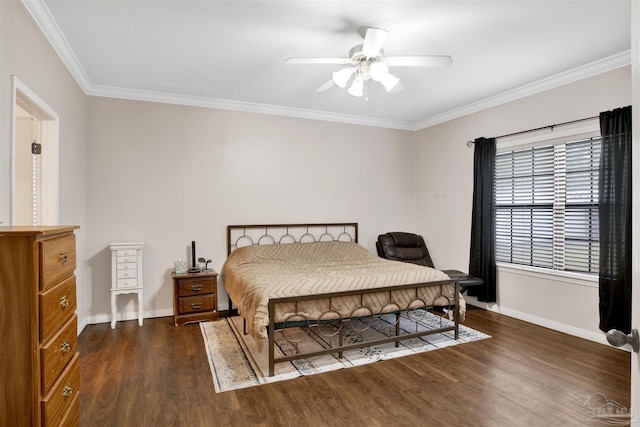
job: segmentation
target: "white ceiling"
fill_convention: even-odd
[[[89,0],[22,0],[87,94],[215,107],[332,120],[414,130],[605,71],[630,64],[630,0],[485,1],[481,0],[405,1],[313,1],[150,0],[144,1]],[[325,92],[315,92],[340,65],[291,65],[284,62],[291,56],[346,57],[350,48],[362,41],[356,30],[362,26],[381,27],[391,32],[384,46],[386,56],[419,55],[451,55],[454,64],[445,68],[392,68],[392,72],[400,78],[404,91],[388,94],[377,84],[369,84],[368,100],[349,96],[345,89],[334,87]]]

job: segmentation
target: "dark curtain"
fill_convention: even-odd
[[[496,302],[496,266],[495,243],[495,204],[494,179],[496,148],[496,138],[479,138],[474,141],[474,183],[470,248],[469,269],[469,274],[484,279],[484,285],[471,287],[467,291],[468,295],[477,297],[478,301],[491,302]]]
[[[629,334],[631,323],[631,302],[632,198],[632,191],[631,187],[632,177],[631,161],[632,133],[631,106],[600,113],[600,123],[602,142],[599,176],[599,228],[600,250],[599,275],[599,305],[600,319],[599,328],[605,332],[615,328]]]

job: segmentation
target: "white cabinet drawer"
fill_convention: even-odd
[[[120,289],[125,288],[131,288],[136,287],[138,286],[138,282],[136,278],[132,278],[128,279],[117,279],[116,288]]]
[[[118,263],[117,266],[117,270],[135,270],[137,267],[137,263],[135,262],[130,262],[126,263]]]
[[[137,276],[137,272],[134,268],[133,270],[117,270],[117,279],[123,279],[134,278],[134,280]]]
[[[137,254],[137,251],[134,249],[124,249],[120,250],[117,250],[116,253],[117,257],[128,257],[133,256],[134,258]]]
[[[117,262],[118,264],[125,263],[133,263],[137,262],[137,257],[135,256],[118,256],[117,258]]]

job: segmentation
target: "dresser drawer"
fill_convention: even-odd
[[[51,338],[66,321],[72,316],[76,309],[76,276],[72,275],[60,284],[40,294],[39,314],[40,328],[40,341],[43,342]]]
[[[68,412],[72,407],[75,397],[79,394],[80,376],[79,353],[76,353],[59,378],[54,384],[51,389],[42,399],[42,412],[43,426],[48,427],[56,427],[60,425]]]
[[[41,350],[42,382],[43,391],[46,393],[77,350],[77,317],[75,314],[52,339],[42,345]]]
[[[73,399],[68,412],[65,414],[63,419],[59,427],[75,427],[79,426],[79,393]]]
[[[193,313],[210,311],[214,311],[214,304],[215,300],[214,295],[210,295],[203,296],[185,297],[179,299],[179,314],[186,314]]]
[[[180,279],[177,285],[177,291],[178,297],[200,295],[204,294],[208,294],[216,292],[216,279],[198,278],[196,279]]]
[[[137,263],[137,257],[135,256],[117,256],[116,260],[117,264],[128,263]]]
[[[42,241],[40,243],[40,289],[43,290],[58,283],[61,279],[73,273],[76,267],[75,238],[74,233],[69,235]]]

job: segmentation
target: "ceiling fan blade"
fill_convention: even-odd
[[[291,57],[293,58],[288,58],[285,62],[289,64],[338,64],[343,65],[352,63],[349,58],[331,58],[309,57]]]
[[[426,67],[438,67],[449,66],[452,62],[452,57],[445,55],[432,55],[428,56],[402,56],[386,57],[385,62],[390,66],[403,66]]]
[[[323,92],[329,89],[335,85],[333,79],[331,79],[319,87],[314,91],[318,92]]]
[[[378,28],[367,28],[365,34],[362,52],[366,57],[372,58],[378,56],[382,48],[382,47],[388,36],[388,31]]]
[[[401,83],[399,81],[389,92],[389,93],[394,94],[401,92],[404,89]]]

